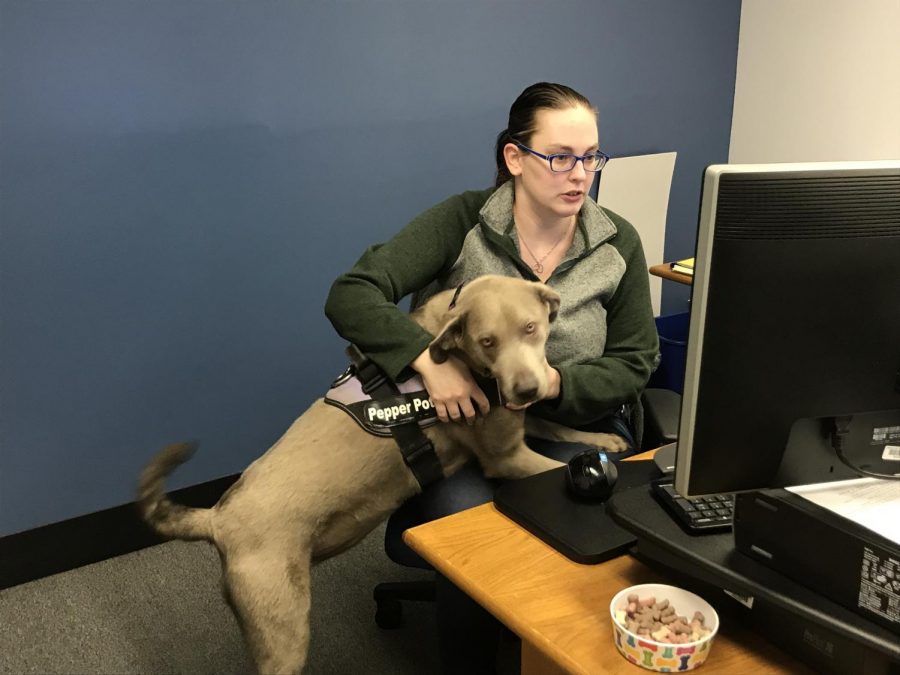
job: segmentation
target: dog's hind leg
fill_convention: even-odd
[[[293,550],[288,556],[282,551],[259,549],[251,552],[227,556],[223,579],[226,596],[236,615],[259,672],[268,675],[299,674],[306,663],[309,641],[310,578],[310,551]]]

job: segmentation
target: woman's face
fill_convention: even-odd
[[[591,187],[595,173],[586,171],[580,161],[569,172],[554,172],[550,170],[549,162],[515,146],[507,146],[508,165],[513,176],[518,176],[517,199],[523,198],[543,217],[570,217],[578,213]],[[541,109],[535,114],[536,130],[531,137],[529,148],[546,155],[570,153],[580,156],[598,149],[598,132],[595,113],[582,105],[564,109]],[[510,147],[516,151],[510,153]]]

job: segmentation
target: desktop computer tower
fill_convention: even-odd
[[[812,589],[820,594],[900,636],[900,545],[850,520],[837,515],[783,488],[737,494],[734,521],[735,548],[742,553]]]

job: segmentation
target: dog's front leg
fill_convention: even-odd
[[[526,477],[562,466],[560,462],[544,456],[530,449],[523,441],[519,446],[501,454],[487,453],[479,454],[479,459],[485,475],[490,478],[501,478],[514,479]]]
[[[614,434],[598,432],[589,432],[579,431],[554,422],[526,415],[525,428],[527,435],[546,440],[581,443],[599,449],[614,453],[623,452],[630,448],[622,437]]]
[[[477,457],[485,475],[490,478],[522,478],[559,467],[561,463],[538,453],[528,447],[524,440],[524,413],[500,409],[492,412],[484,425],[473,427],[474,440],[473,453]]]

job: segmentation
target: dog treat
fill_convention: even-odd
[[[670,641],[668,628],[661,628],[656,631],[651,633],[652,638],[659,642],[666,642]]]
[[[679,621],[669,627],[669,631],[673,631],[677,634],[692,634],[693,631],[691,627],[683,622]]]
[[[696,610],[690,620],[685,616],[677,614],[675,607],[671,605],[668,599],[658,601],[653,595],[642,599],[633,593],[628,595],[626,607],[615,611],[615,620],[628,630],[642,637],[649,637],[658,642],[673,644],[683,644],[700,640],[712,631],[705,626],[705,619],[703,613]]]

